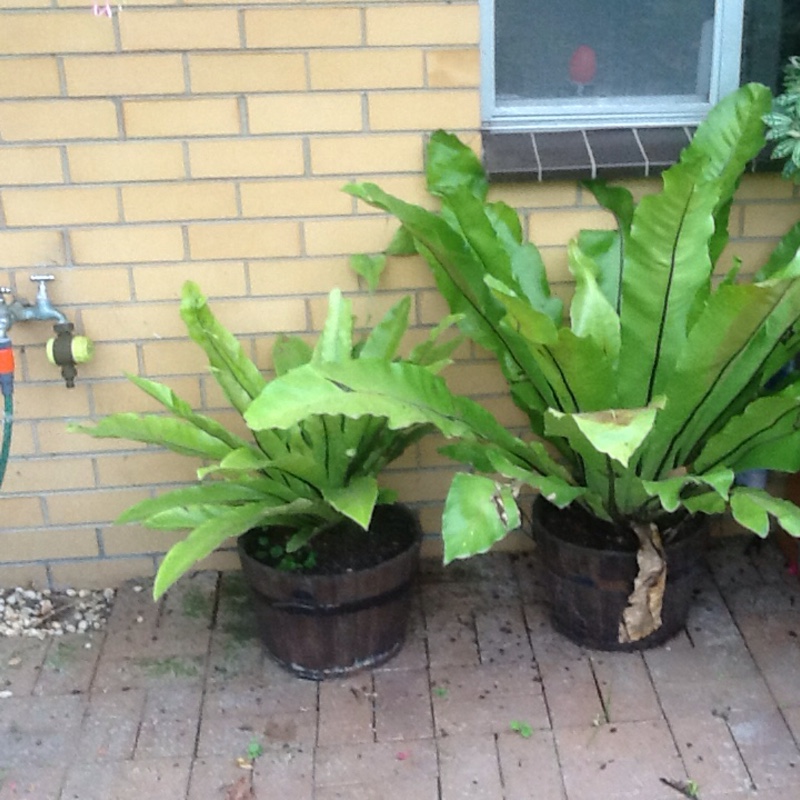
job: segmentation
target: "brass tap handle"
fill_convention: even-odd
[[[12,294],[12,289],[9,287],[4,286],[0,286],[0,295],[8,295]]]
[[[49,282],[55,280],[55,275],[51,274],[40,274],[36,275],[31,275],[29,279],[33,282]]]

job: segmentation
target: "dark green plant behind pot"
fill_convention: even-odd
[[[656,631],[634,642],[620,642],[620,622],[637,578],[637,543],[628,530],[621,529],[616,537],[613,532],[596,530],[599,526],[614,527],[589,515],[577,506],[559,510],[539,496],[533,506],[533,534],[537,544],[537,554],[546,586],[553,627],[578,645],[600,650],[629,651],[646,649],[663,643],[677,634],[684,628],[703,570],[703,555],[709,536],[709,518],[703,515],[688,516],[677,524],[674,538],[665,544],[667,576],[661,611],[662,624]]]
[[[271,656],[284,667],[301,678],[322,679],[345,675],[383,663],[397,653],[403,645],[410,611],[413,579],[418,567],[421,532],[416,516],[405,506],[396,504],[376,506],[369,531],[376,539],[399,538],[404,543],[397,554],[379,564],[345,571],[338,574],[310,574],[276,569],[257,560],[252,555],[257,546],[258,529],[238,537],[238,549],[245,578],[251,589],[260,637]],[[325,535],[336,536],[337,530],[333,529]]]

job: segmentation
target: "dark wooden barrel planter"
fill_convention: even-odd
[[[370,533],[380,537],[382,525],[404,526],[409,532],[405,549],[382,563],[337,574],[302,574],[275,569],[253,558],[253,531],[239,538],[238,547],[244,575],[253,596],[260,637],[271,656],[288,670],[300,677],[317,680],[344,675],[385,662],[399,651],[403,644],[409,616],[413,579],[418,567],[421,532],[416,516],[405,505],[376,506]]]
[[[684,528],[665,548],[667,560],[667,578],[662,611],[662,626],[643,639],[630,643],[620,643],[618,637],[620,619],[632,590],[637,571],[635,536],[631,532],[628,544],[615,549],[592,547],[576,539],[572,526],[585,530],[592,525],[598,528],[596,541],[608,541],[610,524],[593,518],[580,508],[557,509],[539,496],[533,506],[533,533],[537,546],[537,554],[546,586],[553,627],[579,645],[594,649],[612,651],[629,651],[646,649],[663,643],[684,629],[697,588],[710,528],[708,518],[703,516],[691,517],[680,524]]]

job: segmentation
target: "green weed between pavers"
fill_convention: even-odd
[[[74,659],[77,651],[77,645],[71,642],[57,641],[51,647],[45,662],[46,666],[56,669],[61,669],[66,666],[68,662]]]
[[[212,611],[212,597],[197,586],[189,586],[182,599],[182,607],[184,615],[191,618],[210,618]]]
[[[514,720],[510,722],[510,729],[518,733],[522,737],[527,739],[531,737],[533,732],[532,726],[526,722],[518,720]]]
[[[151,677],[163,677],[167,676],[180,677],[195,677],[199,675],[199,670],[196,664],[179,657],[166,657],[161,659],[149,658],[136,658],[134,663],[143,668],[146,674]]]

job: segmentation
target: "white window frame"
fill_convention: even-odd
[[[745,0],[716,0],[714,33],[712,47],[709,103],[682,96],[664,96],[649,98],[636,98],[635,102],[624,102],[619,98],[584,98],[580,104],[559,99],[532,101],[526,105],[497,107],[495,80],[495,4],[498,0],[480,0],[481,32],[481,110],[484,128],[495,130],[554,130],[623,127],[694,125],[703,119],[716,102],[739,86]]]

